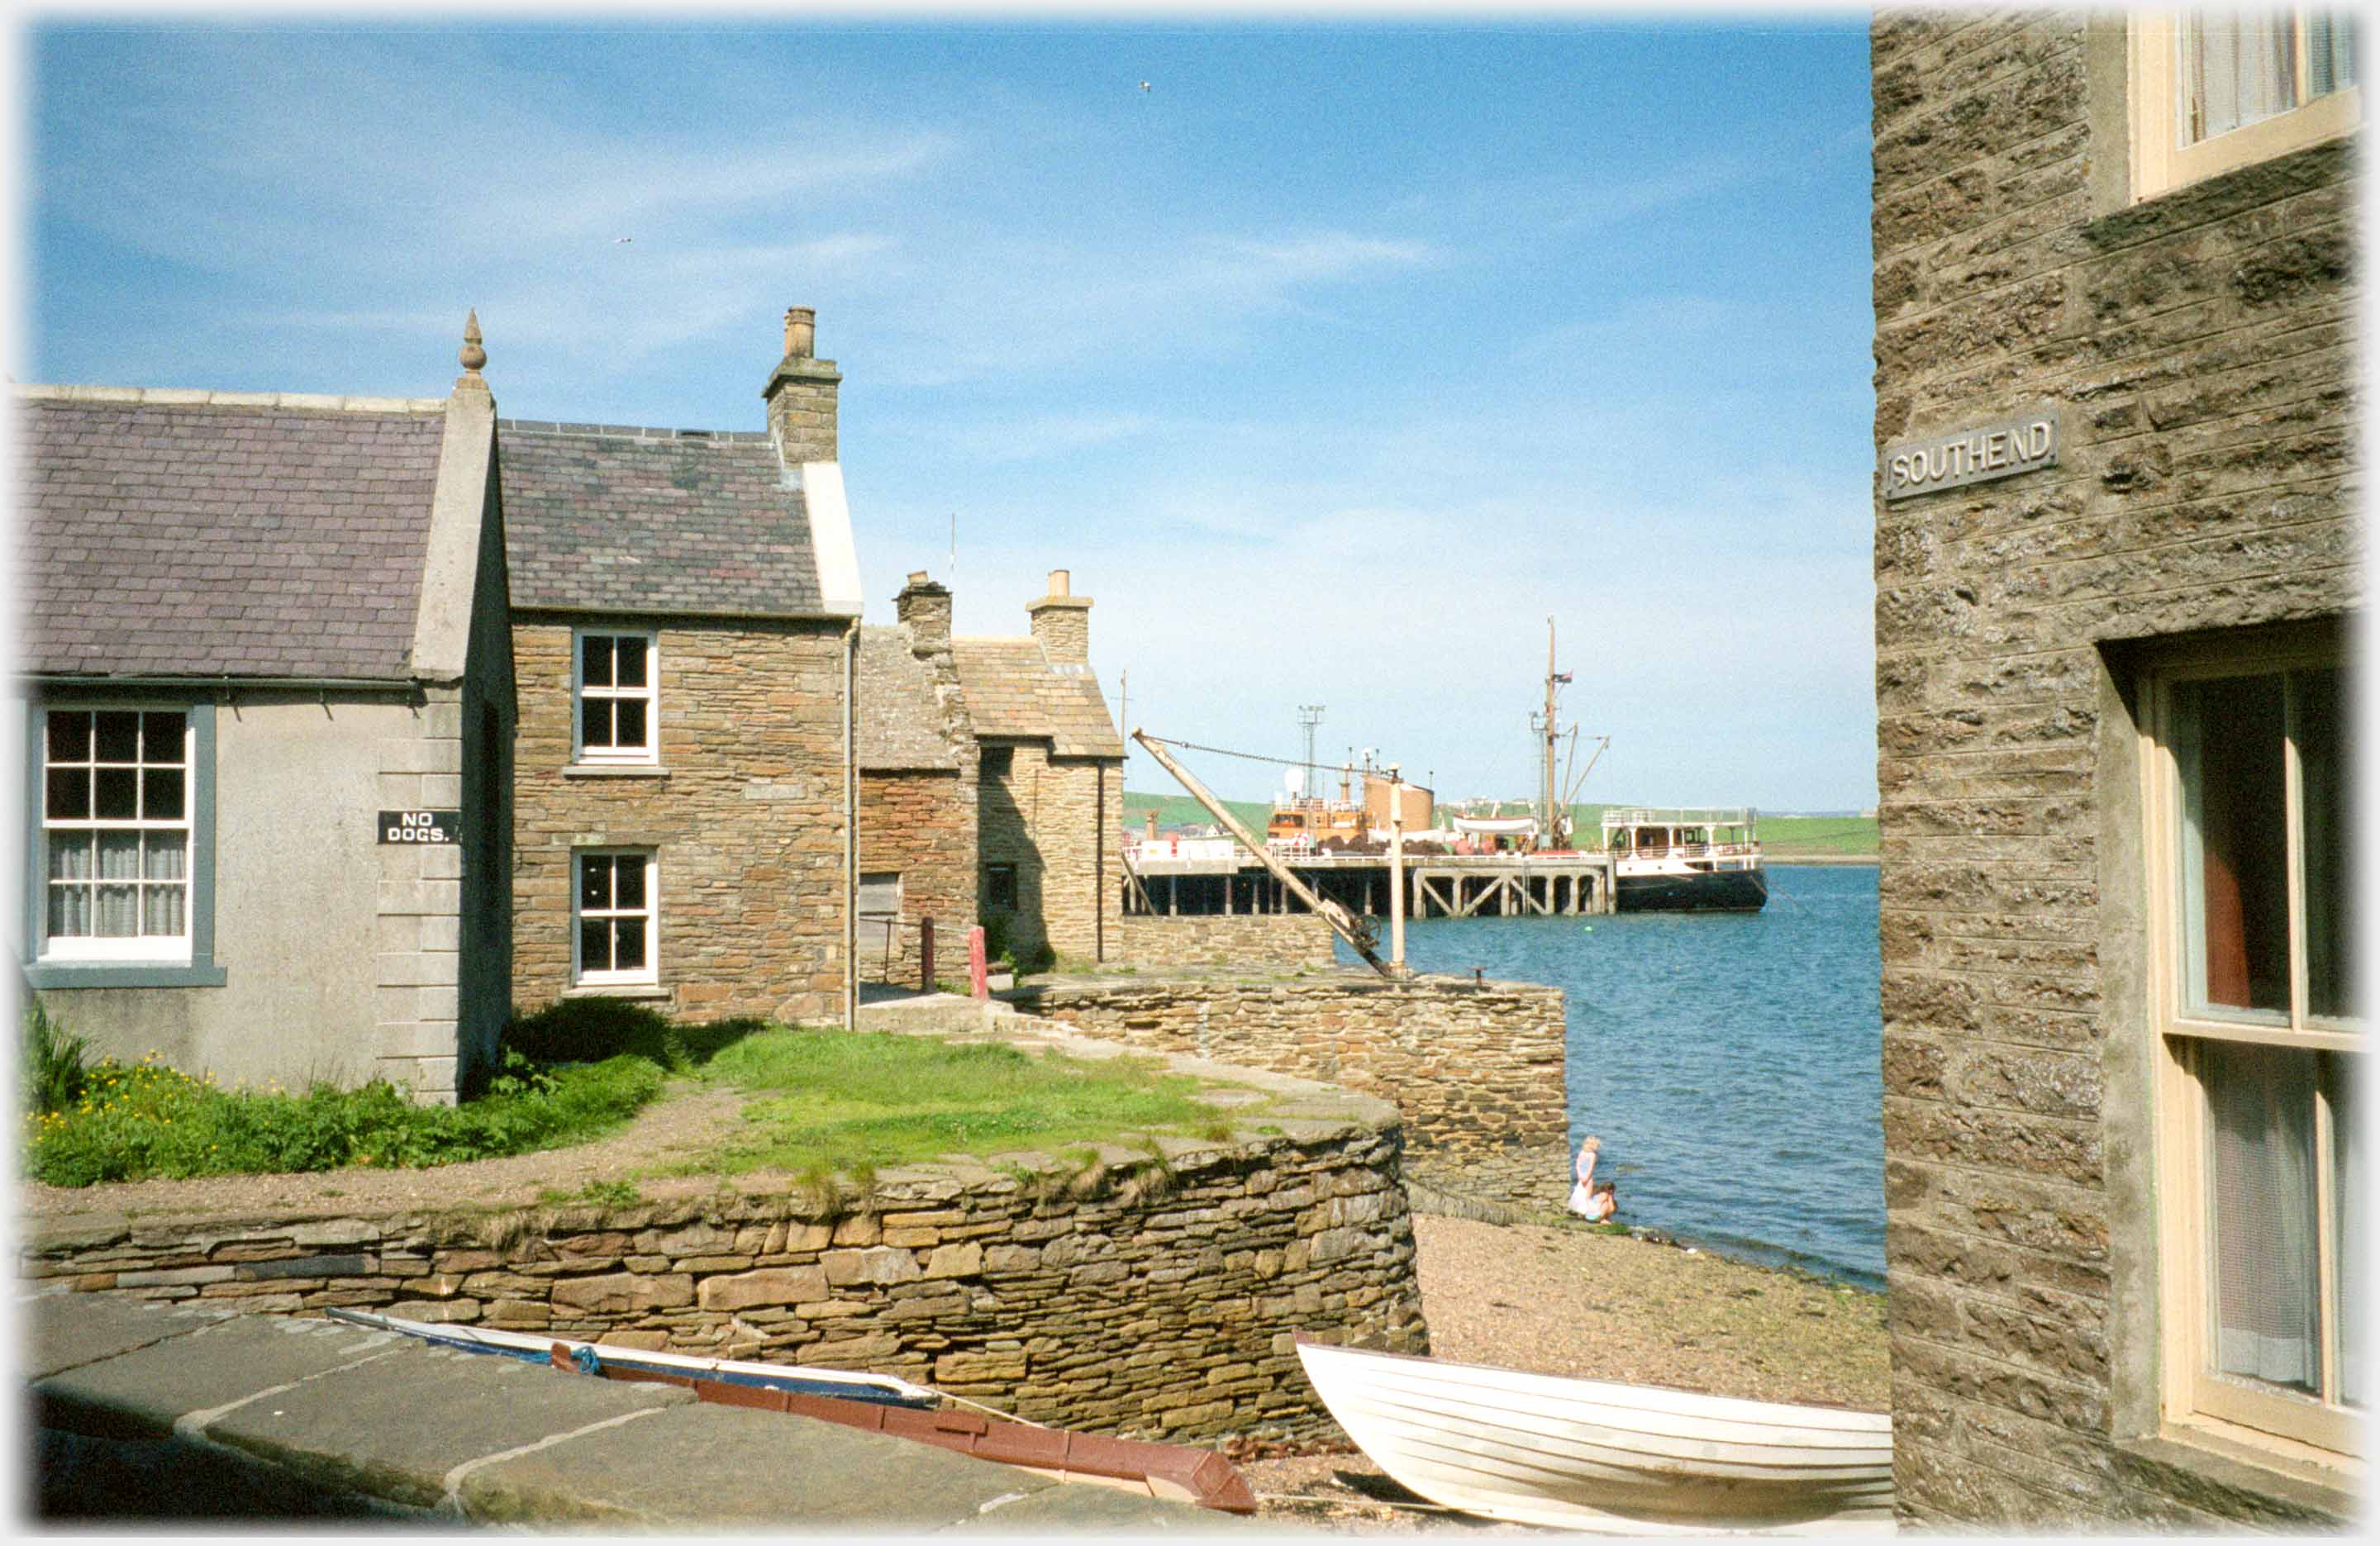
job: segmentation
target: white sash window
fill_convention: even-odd
[[[43,960],[188,961],[190,952],[190,791],[191,731],[185,711],[115,708],[51,708],[42,715],[42,831],[46,885],[42,954]]]
[[[2366,1383],[2361,1262],[2366,1248],[2353,1122],[2362,1074],[2361,998],[2354,948],[2352,702],[2348,676],[2334,658],[2280,656],[2259,661],[2178,665],[2152,680],[2155,906],[2160,947],[2155,987],[2163,1058],[2159,1087],[2167,1421],[2309,1457],[2360,1455]]]

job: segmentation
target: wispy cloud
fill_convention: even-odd
[[[1050,459],[1145,437],[1157,428],[1160,421],[1148,414],[1085,412],[970,421],[941,431],[925,430],[951,450],[975,462],[1016,463]]]

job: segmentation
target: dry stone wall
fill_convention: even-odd
[[[574,768],[570,620],[521,618],[513,629],[519,709],[516,782],[514,996],[522,1009],[539,1008],[571,990],[573,851],[598,847],[654,850],[660,888],[656,949],[661,992],[672,1012],[697,1021],[747,1014],[798,1019],[839,1014],[844,988],[844,644],[832,623],[658,620],[658,768]]]
[[[1564,998],[1560,989],[1534,984],[1425,976],[1393,984],[1367,973],[1335,972],[1328,977],[1264,981],[1224,974],[1162,978],[1062,976],[1035,980],[1009,995],[1022,1011],[1155,1052],[1184,1053],[1338,1084],[1395,1103],[1417,1161],[1566,1143]]]
[[[2354,255],[2358,209],[2350,142],[2316,146],[2136,202],[2127,187],[2125,22],[2116,14],[1890,8],[1872,24],[1877,447],[2001,423],[2046,404],[2061,423],[2055,467],[1876,504],[1875,616],[1879,754],[1884,1112],[1898,1498],[1910,1518],[2066,1530],[2106,1520],[2203,1531],[2228,1518],[2316,1521],[2320,1511],[2148,1458],[2134,1438],[2157,1431],[2157,1335],[2142,881],[2123,851],[2142,841],[2126,652],[2179,634],[2342,617],[2360,607]]]
[[[570,1206],[472,1217],[428,1213],[27,1223],[19,1266],[35,1289],[189,1302],[236,1311],[309,1314],[335,1305],[375,1309],[409,1318],[557,1335],[625,1346],[897,1373],[1038,1421],[1129,1435],[1193,1439],[1252,1432],[1318,1438],[1336,1432],[1299,1369],[1294,1334],[1426,1353],[1409,1216],[1396,1180],[1400,1139],[1394,1112],[1378,1101],[1275,1081],[1293,1099],[1228,1141],[1164,1140],[1165,1169],[1137,1148],[1104,1150],[1107,1176],[1094,1187],[956,1165],[885,1172],[865,1207],[820,1207],[798,1191],[707,1193],[618,1209]],[[1081,1174],[1042,1155],[1051,1176]]]
[[[1327,968],[1335,964],[1334,935],[1329,924],[1317,914],[1302,913],[1213,916],[1123,914],[1113,923],[1108,955],[1111,961],[1155,967],[1257,965],[1269,969],[1305,967]]]

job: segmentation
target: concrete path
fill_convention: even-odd
[[[569,1375],[516,1360],[440,1349],[400,1335],[323,1321],[124,1304],[96,1296],[50,1293],[20,1299],[21,1357],[36,1425],[33,1511],[46,1520],[386,1519],[409,1523],[648,1529],[775,1527],[797,1531],[1048,1535],[1075,1533],[1206,1535],[1255,1530],[1253,1521],[1093,1485],[1069,1484],[920,1444],[787,1415],[698,1404],[690,1391]]]

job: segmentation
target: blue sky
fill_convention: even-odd
[[[1833,809],[1874,803],[1866,35],[1863,15],[1686,17],[1177,18],[868,17],[811,26],[773,18],[403,26],[369,18],[132,26],[53,19],[21,35],[18,380],[411,395],[447,390],[465,308],[478,308],[501,412],[516,417],[757,430],[787,305],[817,308],[820,352],[842,367],[842,449],[871,622],[910,570],[953,581],[961,633],[1018,633],[1050,568],[1071,568],[1111,704],[1128,672],[1132,725],[1208,744],[1295,755],[1298,704],[1327,706],[1317,745],[1330,759],[1370,746],[1450,796],[1529,792],[1548,617],[1560,625],[1564,718],[1612,741],[1581,798]],[[1279,770],[1205,757],[1193,765],[1227,795],[1261,797]],[[1136,754],[1132,788],[1171,787]]]

